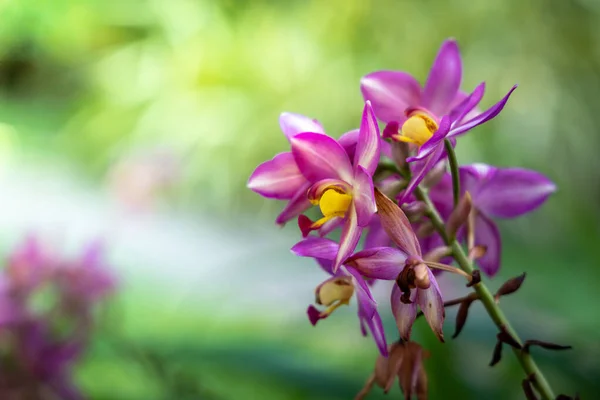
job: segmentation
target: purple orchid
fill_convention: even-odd
[[[397,284],[393,287],[391,295],[391,305],[401,337],[405,340],[409,340],[412,326],[417,314],[417,304],[418,304],[430,326],[439,339],[443,341],[443,334],[442,327],[445,314],[442,296],[439,287],[433,274],[423,257],[418,239],[412,229],[409,221],[398,205],[377,190],[375,194],[382,226],[398,248],[380,247],[367,249],[354,254],[345,261],[345,265],[355,268],[363,277],[386,280],[396,280]]]
[[[373,194],[373,174],[378,164],[380,156],[380,139],[378,126],[370,104],[366,102],[364,109],[354,156],[354,163],[352,163],[344,147],[336,140],[326,135],[310,132],[301,133],[291,138],[292,154],[301,173],[310,182],[314,182],[307,192],[308,199],[313,205],[318,205],[324,217],[314,222],[301,215],[298,220],[303,236],[307,236],[310,231],[343,224],[339,250],[333,264],[333,271],[336,272],[342,261],[353,252],[361,236],[362,228],[368,226],[376,210]]]
[[[487,110],[481,113],[475,111],[485,92],[485,83],[479,84],[469,96],[459,90],[462,78],[462,64],[458,45],[451,38],[443,43],[437,55],[423,89],[415,78],[405,72],[397,71],[379,71],[367,75],[361,79],[361,90],[365,99],[372,101],[376,116],[387,124],[382,137],[416,145],[419,149],[416,155],[407,159],[408,162],[418,162],[413,178],[405,191],[403,200],[409,195],[431,169],[444,155],[444,139],[450,139],[452,143],[457,136],[492,119],[500,113],[514,90],[516,85],[498,102]]]
[[[486,248],[485,254],[477,259],[477,263],[487,275],[492,276],[496,274],[500,266],[501,256],[501,240],[499,232],[492,218],[514,218],[532,211],[541,206],[552,193],[556,191],[556,185],[545,176],[535,171],[518,168],[499,168],[484,164],[474,164],[459,167],[461,191],[470,193],[475,214],[474,227],[475,245],[480,245]],[[432,200],[440,209],[444,210],[452,209],[451,180],[449,175],[431,191]]]
[[[314,237],[309,237],[292,247],[291,251],[298,256],[314,258],[319,264],[331,277],[318,285],[315,291],[317,304],[328,307],[324,311],[320,311],[312,305],[308,308],[307,313],[311,324],[315,325],[320,320],[328,317],[331,313],[342,305],[347,305],[355,293],[356,297],[361,331],[366,337],[367,332],[365,325],[369,328],[382,356],[387,357],[387,344],[381,318],[377,310],[377,305],[365,280],[354,268],[343,265],[334,272],[333,267],[333,261],[338,253],[339,245],[330,239]]]

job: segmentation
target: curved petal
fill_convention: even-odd
[[[460,53],[456,40],[450,39],[444,42],[440,48],[432,66],[423,91],[422,100],[422,105],[431,110],[434,114],[443,115],[449,111],[449,107],[452,101],[456,96],[460,87],[462,78],[462,65]]]
[[[378,71],[367,75],[361,79],[361,89],[364,99],[371,102],[376,116],[382,121],[387,123],[393,121],[401,123],[407,119],[404,113],[405,109],[412,106],[416,106],[420,104],[421,90],[420,85],[415,78],[405,72],[395,71]]]
[[[501,259],[501,239],[499,231],[494,222],[479,212],[476,218],[475,225],[475,245],[483,246],[487,249],[484,255],[476,260],[477,263],[485,274],[491,277],[495,275],[499,270]]]
[[[297,256],[317,258],[328,260],[333,260],[337,254],[339,247],[338,243],[329,239],[317,237],[310,237],[297,243],[291,248],[291,252]]]
[[[301,214],[312,206],[312,205],[306,196],[310,186],[310,183],[306,182],[306,184],[300,188],[291,200],[287,204],[277,218],[276,223],[280,225],[284,225],[285,223]]]
[[[408,219],[405,214],[396,203],[377,190],[375,190],[375,197],[382,227],[399,248],[401,251],[410,256],[421,256],[421,251],[420,246],[417,238]]]
[[[360,127],[358,140],[354,160],[354,164],[355,170],[361,166],[371,176],[375,171],[379,162],[381,147],[380,131],[370,102],[366,101],[364,108]]]
[[[506,218],[513,218],[524,214],[534,210],[543,204],[550,195],[557,190],[554,183],[543,175],[535,171],[517,168],[507,168],[505,169],[498,169],[482,188],[477,197],[476,202],[477,207],[486,214],[492,216]]]
[[[386,280],[395,280],[403,269],[408,256],[400,250],[389,247],[377,247],[364,250],[356,253],[344,261],[344,264],[353,267],[365,277]]]
[[[402,205],[424,178],[429,171],[433,168],[443,155],[444,151],[444,146],[440,143],[441,144],[434,149],[433,153],[429,154],[422,164],[419,165],[420,169],[413,172],[413,176],[410,183],[404,191],[399,203]]]
[[[250,177],[247,184],[248,188],[261,195],[268,198],[281,199],[291,199],[306,182],[306,178],[302,174],[298,168],[291,152],[285,152],[276,155],[273,159],[260,164],[254,171]]]
[[[338,178],[347,182],[351,181],[353,174],[352,166],[347,154],[343,147],[331,137],[322,134],[310,132],[305,132],[290,138],[292,153],[299,169],[306,178],[313,182],[324,179],[333,178]]]
[[[407,160],[409,163],[426,158],[429,155],[436,150],[437,147],[442,146],[443,148],[443,140],[448,136],[450,129],[451,122],[449,116],[444,116],[442,119],[438,128],[431,138],[419,148],[417,155],[413,157],[409,157]]]
[[[471,94],[464,99],[464,100],[451,110],[450,114],[450,118],[453,126],[457,125],[478,105],[482,98],[484,94],[485,90],[485,82],[482,82],[477,86]]]
[[[318,202],[321,197],[326,190],[331,189],[335,189],[343,192],[348,194],[352,193],[353,188],[347,183],[338,179],[332,179],[324,179],[317,182],[312,185],[308,190],[306,194],[308,199],[313,202]]]
[[[353,190],[353,199],[357,214],[357,222],[359,226],[363,227],[367,226],[370,222],[377,209],[374,197],[374,190],[372,178],[361,166],[356,169]]]
[[[339,244],[339,250],[334,261],[333,269],[334,274],[342,263],[355,249],[361,236],[362,228],[357,225],[357,216],[355,207],[352,205],[348,211],[346,220],[342,232]]]
[[[518,87],[515,84],[508,93],[497,103],[484,112],[464,123],[459,125],[451,130],[448,136],[453,137],[463,133],[471,129],[492,119],[496,116],[501,112],[513,91]]]
[[[443,325],[445,314],[444,305],[440,289],[433,274],[428,267],[427,270],[431,286],[427,289],[417,289],[417,301],[429,325],[440,341],[444,342],[443,329]]]
[[[416,294],[416,290],[413,290],[410,297],[412,304],[406,304],[401,301],[402,293],[397,285],[394,285],[391,294],[391,306],[401,338],[406,341],[410,340],[412,326],[416,318],[417,313]]]
[[[312,132],[326,134],[321,124],[316,120],[299,114],[284,112],[280,114],[279,122],[281,129],[284,134],[288,139],[300,133],[307,132]]]

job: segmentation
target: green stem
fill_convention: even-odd
[[[435,228],[452,250],[454,258],[462,270],[470,274],[472,273],[474,269],[471,262],[460,245],[455,239],[451,239],[447,236],[444,222],[428,195],[422,188],[418,187],[415,191],[416,197],[427,205],[428,209],[428,215]],[[504,330],[512,336],[518,343],[522,345],[522,341],[496,302],[492,294],[485,284],[481,282],[475,285],[474,288],[489,315],[495,324],[500,330]],[[539,394],[546,400],[554,400],[555,396],[548,382],[530,354],[519,349],[513,348],[513,351],[527,376],[533,376],[532,381]]]
[[[446,152],[447,152],[452,179],[453,189],[453,193],[454,207],[456,207],[459,201],[460,197],[460,182],[459,175],[457,158],[454,149],[450,140],[446,139],[445,138],[444,143]]]

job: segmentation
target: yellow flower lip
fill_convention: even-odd
[[[408,119],[404,122],[398,135],[394,136],[395,139],[402,142],[412,143],[421,146],[429,140],[438,129],[438,125],[434,118],[430,116],[427,112],[420,110],[414,110],[408,114]]]
[[[347,193],[338,187],[334,186],[331,186],[325,190],[318,199],[312,199],[310,200],[314,205],[318,205],[323,215],[323,217],[311,223],[307,228],[307,231],[319,229],[328,221],[336,217],[345,217],[346,214],[352,203],[352,195]]]

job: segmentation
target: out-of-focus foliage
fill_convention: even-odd
[[[590,0],[470,1],[466,0],[378,1],[346,1],[72,0],[4,0],[0,6],[0,167],[12,160],[43,166],[49,164],[97,183],[110,179],[115,162],[159,149],[177,161],[178,176],[168,197],[170,209],[209,212],[236,233],[251,223],[269,225],[280,205],[265,201],[244,188],[252,168],[288,146],[276,121],[281,111],[297,112],[319,119],[333,137],[358,126],[362,104],[358,83],[362,75],[378,69],[403,69],[423,79],[441,41],[450,36],[458,38],[465,64],[463,89],[469,90],[484,79],[488,84],[483,104],[490,105],[516,83],[520,85],[500,117],[461,140],[457,148],[461,163],[476,162],[538,169],[555,181],[560,190],[542,210],[526,218],[501,225],[505,240],[503,273],[497,280],[528,271],[528,282],[505,306],[525,336],[567,342],[576,346],[572,354],[540,354],[541,363],[558,390],[595,394],[599,349],[594,340],[600,327],[596,309],[600,271],[593,260],[598,259],[600,162],[595,153],[600,146],[600,3]],[[265,310],[250,312],[245,320],[215,316],[212,304],[192,303],[173,312],[162,308],[148,287],[141,293],[125,292],[124,335],[140,344],[143,362],[137,356],[121,357],[112,332],[98,341],[78,379],[94,398],[158,398],[172,392],[183,398],[186,388],[163,388],[159,382],[193,382],[190,394],[205,389],[218,398],[348,398],[360,388],[375,359],[375,350],[352,336],[350,348],[336,347],[336,336],[355,330],[350,320],[330,321],[310,330],[301,308],[293,309],[294,321],[283,326]],[[445,392],[472,398],[519,398],[520,372],[508,361],[490,371],[485,370],[493,344],[494,329],[483,316],[469,321],[460,339],[441,346],[424,333],[421,339],[433,355],[427,366],[431,379],[431,398],[441,398]],[[149,355],[167,359],[169,370],[158,379]],[[253,264],[276,263],[267,254]],[[290,257],[277,259],[283,269]]]

